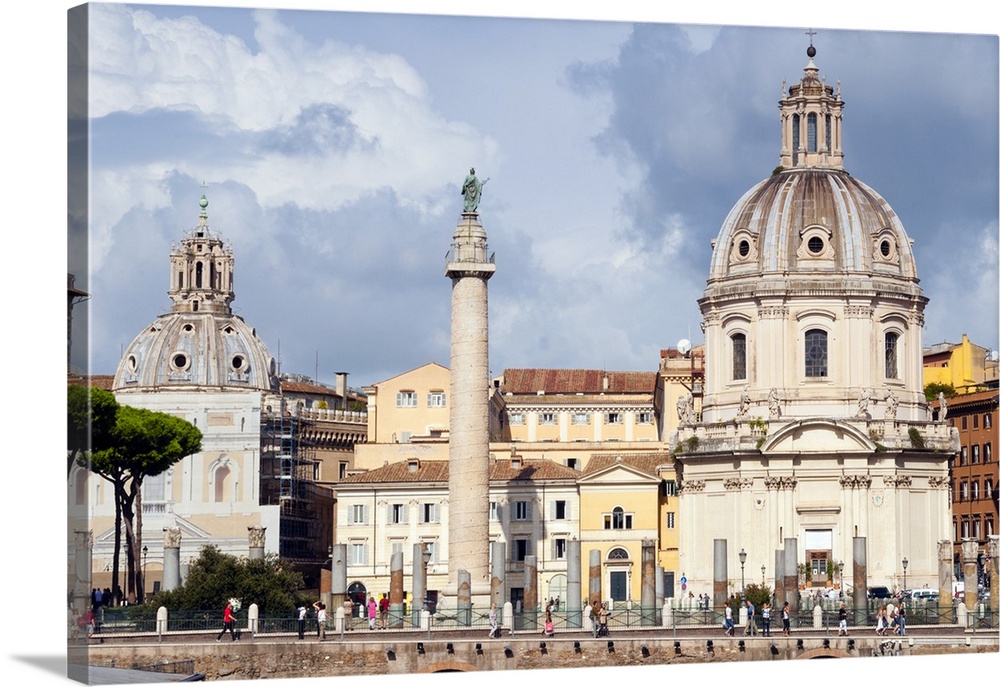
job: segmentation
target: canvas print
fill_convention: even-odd
[[[997,653],[998,491],[998,37],[989,35],[225,7],[90,3],[69,10],[68,395],[66,621],[70,678],[86,683],[378,676],[587,668],[651,666]]]

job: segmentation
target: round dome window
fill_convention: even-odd
[[[137,368],[137,359],[133,354],[128,356],[126,366],[128,371],[134,373]]]
[[[822,238],[818,236],[814,236],[808,239],[807,245],[809,252],[817,256],[823,252],[825,244]]]
[[[171,359],[171,365],[175,370],[182,371],[186,369],[189,365],[189,359],[187,355],[183,353],[175,353]]]
[[[881,242],[880,247],[880,251],[883,257],[887,258],[890,256],[892,248],[890,241],[886,239]]]
[[[231,362],[232,369],[237,372],[245,372],[246,366],[246,359],[241,355],[234,355]]]

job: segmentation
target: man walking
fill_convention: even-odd
[[[755,606],[749,599],[747,602],[747,621],[745,629],[745,636],[756,636],[755,613]]]

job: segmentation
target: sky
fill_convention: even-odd
[[[846,169],[882,194],[900,216],[914,246],[928,306],[924,343],[959,340],[963,332],[983,346],[998,348],[997,187],[997,19],[976,0],[953,0],[935,13],[886,11],[865,0],[811,6],[796,1],[665,3],[631,0],[558,4],[548,0],[420,0],[420,11],[441,17],[334,14],[146,7],[129,22],[129,7],[92,15],[105,75],[93,74],[90,232],[67,236],[67,195],[82,191],[77,175],[67,184],[67,10],[78,2],[21,3],[0,26],[4,84],[6,267],[0,274],[7,298],[2,348],[6,386],[8,493],[2,501],[6,556],[0,573],[7,598],[2,674],[36,685],[65,684],[65,649],[59,628],[65,585],[65,512],[60,493],[62,454],[61,408],[65,379],[64,265],[75,271],[85,254],[94,270],[80,269],[78,282],[92,292],[88,369],[112,373],[122,347],[167,307],[168,248],[195,224],[204,181],[211,223],[235,247],[237,309],[282,360],[282,368],[332,381],[333,371],[349,371],[352,386],[372,383],[432,360],[447,364],[448,289],[443,260],[462,206],[458,188],[470,165],[488,181],[480,210],[499,269],[490,283],[491,367],[547,366],[655,370],[659,349],[699,335],[698,299],[707,277],[710,241],[739,197],[777,164],[780,82],[800,77],[811,24],[821,73],[843,85]],[[998,655],[905,659],[892,669],[905,682],[931,670],[986,675],[996,671]],[[409,4],[384,0],[269,0],[267,7],[412,12]],[[676,680],[737,677],[730,666],[685,665],[659,669],[631,668],[629,675]],[[739,679],[789,681],[811,677],[801,662],[740,664]],[[867,661],[825,662],[834,681],[869,675]],[[343,685],[399,685],[398,678],[338,678]],[[477,676],[483,684],[503,684],[509,674]],[[461,676],[443,675],[433,684],[460,684]],[[455,15],[530,17],[485,20]],[[240,7],[234,0],[214,0],[213,6]],[[616,675],[590,668],[594,680]],[[930,30],[977,35],[929,35]]]
[[[445,256],[462,209],[460,187],[470,165],[488,181],[479,210],[498,269],[489,283],[490,369],[495,376],[511,366],[655,371],[661,350],[685,338],[701,342],[699,299],[707,276],[712,241],[732,205],[777,165],[780,141],[777,105],[783,82],[796,83],[807,63],[808,29],[640,22],[93,4],[90,11],[89,128],[89,225],[79,224],[80,247],[69,254],[90,257],[76,284],[93,295],[75,317],[74,339],[90,341],[74,355],[74,364],[93,373],[113,373],[125,346],[171,304],[167,296],[169,250],[197,221],[199,196],[207,194],[210,226],[232,245],[236,257],[234,310],[258,331],[284,372],[306,374],[328,384],[343,370],[354,387],[372,384],[431,361],[449,364],[450,282],[444,275]],[[998,69],[996,36],[820,29],[811,37],[821,75],[843,88],[845,168],[887,199],[910,234],[926,296],[925,344],[969,338],[990,349],[998,349]]]

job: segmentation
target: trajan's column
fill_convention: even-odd
[[[473,596],[489,594],[488,545],[489,420],[488,313],[487,282],[495,271],[492,256],[488,256],[486,233],[479,221],[477,210],[483,186],[489,180],[480,181],[472,168],[462,187],[464,203],[461,219],[456,227],[445,275],[452,280],[450,421],[449,460],[449,580],[452,590],[456,588],[459,569],[469,572]]]

